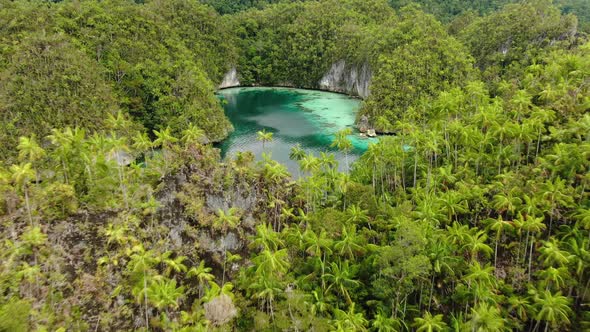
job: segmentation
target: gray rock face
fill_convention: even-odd
[[[366,133],[369,129],[369,121],[367,116],[366,115],[362,115],[357,125],[358,130],[362,133]]]
[[[372,76],[372,73],[367,63],[365,63],[361,66],[348,66],[344,60],[340,60],[332,65],[331,69],[326,73],[319,83],[319,87],[326,90],[345,93],[365,98],[370,94],[369,88]]]
[[[240,86],[240,83],[238,77],[237,69],[233,66],[225,75],[222,82],[219,86],[220,89],[232,87]]]
[[[330,69],[315,86],[310,86],[305,88],[318,88],[322,90],[345,93],[351,95],[358,96],[365,99],[370,94],[369,88],[372,77],[372,72],[367,62],[360,66],[354,65],[347,65],[345,60],[340,60],[332,65]],[[240,86],[237,69],[234,67],[227,72],[219,86],[220,89]],[[277,86],[297,87],[290,82],[280,82]]]

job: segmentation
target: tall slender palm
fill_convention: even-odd
[[[224,237],[229,229],[235,229],[238,225],[240,221],[240,216],[238,216],[238,209],[233,207],[228,210],[227,214],[223,209],[218,209],[217,214],[218,216],[215,220],[213,227],[222,230]],[[225,283],[226,255],[227,256],[226,246],[225,245],[226,241],[222,240],[223,244],[224,259],[223,266],[222,283]]]
[[[191,145],[203,142],[206,137],[205,135],[205,131],[192,123],[189,123],[189,127],[182,131],[182,135],[181,140],[186,146]]]
[[[321,230],[318,234],[310,228],[307,228],[304,234],[305,245],[306,247],[305,252],[309,254],[316,257],[319,261],[321,266],[321,277],[325,274],[326,256],[332,254],[332,249],[331,249],[333,242],[328,236],[325,230]],[[322,289],[326,289],[325,281],[322,277]]]
[[[554,238],[552,238],[548,241],[543,241],[543,247],[540,248],[541,256],[544,266],[567,266],[569,262],[573,259],[573,255],[567,251],[560,249],[558,241]]]
[[[196,277],[199,284],[199,297],[201,297],[203,287],[210,281],[214,280],[214,275],[210,273],[213,270],[209,267],[205,267],[205,261],[201,260],[198,266],[190,268],[187,273],[187,278]]]
[[[31,179],[35,178],[36,174],[32,167],[31,162],[23,164],[17,165],[13,165],[9,168],[12,174],[12,179],[16,187],[21,189],[23,191],[25,198],[25,203],[27,211],[29,222],[32,227],[33,222],[30,203],[29,194],[29,183]]]
[[[147,290],[147,296],[148,298],[156,308],[168,310],[168,308],[173,308],[175,309],[179,307],[179,299],[184,296],[184,287],[177,287],[177,282],[173,279],[169,279],[159,276],[161,277],[154,278],[154,281],[150,285]]]
[[[261,250],[268,250],[275,251],[279,249],[279,247],[284,246],[284,242],[280,237],[279,233],[275,232],[269,224],[265,223],[262,223],[256,226],[256,234],[250,243],[250,248],[257,248]]]
[[[439,314],[434,316],[429,312],[425,312],[423,316],[415,318],[413,326],[416,327],[416,332],[436,332],[445,331],[447,328],[447,324],[443,320],[443,315]]]
[[[330,265],[330,272],[325,274],[323,277],[328,281],[328,286],[326,289],[326,293],[332,289],[336,289],[340,294],[344,296],[348,304],[350,305],[353,303],[350,295],[349,289],[350,290],[360,285],[360,282],[354,279],[355,277],[355,268],[352,266],[350,266],[348,261],[345,261],[338,264],[333,261]]]
[[[136,275],[138,280],[134,289],[134,294],[140,303],[144,302],[144,316],[146,329],[149,325],[148,296],[148,286],[151,282],[150,275],[151,268],[159,261],[151,250],[144,250],[143,246],[139,245],[139,246],[134,247],[134,253],[130,256],[130,260],[127,266],[132,275]]]
[[[174,270],[175,273],[186,272],[188,268],[186,266],[183,262],[187,259],[187,256],[177,255],[172,259],[173,253],[172,251],[166,251],[159,259],[166,267],[164,274],[169,277]]]
[[[257,139],[262,142],[262,147],[264,151],[265,149],[265,143],[268,142],[272,141],[273,137],[273,133],[271,132],[267,132],[266,129],[261,130],[263,131],[258,131],[257,134]]]
[[[556,268],[552,266],[538,272],[538,275],[544,285],[546,290],[558,290],[563,289],[571,277],[570,273],[566,267],[562,267]]]
[[[482,301],[477,307],[472,309],[471,319],[468,324],[471,331],[483,332],[502,331],[507,331],[509,330],[507,326],[505,326],[505,320],[502,316],[500,310],[496,307],[488,304]]]
[[[283,275],[288,271],[290,264],[287,258],[288,257],[287,250],[283,249],[275,251],[271,251],[265,248],[262,252],[252,259],[255,264],[257,274],[274,275]]]
[[[364,317],[363,312],[355,312],[355,304],[351,303],[349,308],[346,312],[342,310],[338,309],[335,310],[336,322],[337,330],[350,331],[356,331],[361,332],[368,331],[365,327],[368,322]]]
[[[352,148],[352,143],[347,136],[351,134],[352,130],[350,128],[346,128],[341,130],[336,133],[335,138],[330,147],[335,147],[341,151],[345,153],[346,170],[349,170],[348,154]]]
[[[565,180],[559,178],[555,180],[548,180],[543,186],[542,196],[544,200],[548,203],[550,209],[549,214],[550,219],[549,222],[549,236],[551,233],[553,220],[557,213],[558,207],[572,207],[574,203],[571,196],[570,187],[567,185]]]
[[[358,224],[369,221],[369,217],[367,216],[368,210],[364,210],[358,205],[351,205],[346,210],[346,219],[347,223],[352,224]]]
[[[498,268],[497,267],[498,244],[499,244],[503,232],[504,232],[513,228],[514,227],[512,221],[508,221],[504,220],[500,215],[497,219],[492,219],[490,225],[490,229],[496,231],[495,245],[494,252],[494,269]]]
[[[561,326],[568,325],[570,322],[569,318],[572,314],[571,303],[571,299],[564,296],[559,292],[553,294],[548,289],[535,294],[534,299],[534,307],[538,310],[534,320],[537,320],[536,329],[540,326],[541,322],[545,321],[545,331],[548,331],[550,326],[554,328]]]
[[[155,130],[152,131],[157,138],[153,141],[153,146],[156,147],[160,146],[162,149],[164,160],[165,172],[168,168],[168,157],[165,153],[172,147],[173,143],[178,142],[178,138],[174,137],[171,132],[171,128],[169,126],[159,131]]]
[[[140,152],[144,152],[148,150],[153,148],[153,143],[148,136],[147,133],[142,132],[138,132],[133,138],[133,142],[131,146],[135,149]]]
[[[482,253],[488,257],[493,253],[493,250],[485,243],[488,238],[484,231],[478,231],[474,234],[467,234],[465,247],[469,252],[471,256],[472,261],[476,261],[478,253]]]
[[[283,293],[283,289],[281,284],[279,282],[273,275],[263,274],[256,274],[254,281],[250,284],[248,288],[254,291],[253,297],[257,299],[263,303],[263,307],[267,308],[267,313],[274,321],[274,303],[276,299],[279,295]]]
[[[299,161],[306,156],[306,154],[299,143],[292,147],[290,151],[289,158],[294,161]],[[298,170],[298,177],[302,176],[300,175],[301,170],[299,167]]]
[[[45,155],[45,151],[37,142],[36,137],[34,134],[29,137],[19,137],[19,143],[17,149],[19,152],[19,160],[34,163]]]
[[[357,235],[356,229],[356,225],[352,225],[348,227],[343,226],[342,229],[340,238],[334,242],[334,250],[338,252],[339,255],[350,257],[348,258],[353,259],[356,255],[361,254],[365,251],[364,247],[362,245],[362,238]]]
[[[174,143],[178,141],[178,138],[174,137],[171,132],[171,128],[169,127],[165,127],[167,128],[157,131],[159,130],[154,130],[153,132],[156,137],[156,141],[155,139],[153,143],[155,147],[160,146],[163,148],[168,148]]]
[[[530,232],[531,235],[529,255],[529,279],[530,281],[530,276],[532,272],[532,260],[534,243],[536,238],[536,234],[540,233],[542,230],[546,229],[546,225],[543,223],[544,217],[537,218],[531,215],[527,215],[522,221],[521,229],[528,231],[527,232],[527,240]]]

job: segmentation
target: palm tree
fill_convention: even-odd
[[[375,192],[376,188],[376,184],[377,166],[382,166],[382,155],[383,153],[382,144],[370,143],[367,150],[363,156],[363,159],[366,159],[369,164],[372,165],[372,169],[371,174],[373,191]]]
[[[170,276],[173,271],[177,273],[183,272],[187,272],[187,267],[182,262],[188,258],[185,256],[176,256],[174,259],[169,257],[173,255],[173,251],[167,251],[158,259],[166,265],[165,274],[166,276]]]
[[[549,180],[544,184],[542,194],[543,199],[549,204],[550,211],[549,212],[550,221],[549,222],[549,235],[551,235],[553,219],[556,214],[558,207],[572,207],[574,203],[571,196],[570,187],[566,185],[566,181],[559,178],[554,181]]]
[[[482,301],[476,308],[472,309],[471,319],[469,322],[470,330],[474,332],[488,332],[505,331],[510,330],[505,325],[505,320],[502,316],[500,310],[496,307],[488,304]]]
[[[401,324],[395,319],[384,313],[381,311],[376,314],[372,322],[372,327],[378,332],[396,332],[401,330]]]
[[[203,287],[210,281],[214,280],[214,275],[210,273],[213,269],[205,266],[205,261],[202,259],[197,267],[192,267],[188,270],[187,275],[188,278],[195,277],[197,278],[199,285],[199,297],[201,297]]]
[[[118,137],[113,132],[107,141],[107,145],[110,146],[109,153],[112,156],[116,163],[118,172],[119,184],[126,210],[129,208],[128,204],[128,200],[127,185],[126,185],[124,168],[125,166],[123,160],[119,160],[119,155],[124,152],[128,152],[129,149],[126,143],[126,138],[122,137]]]
[[[302,157],[299,161],[300,170],[306,173],[310,174],[319,169],[319,164],[318,159],[311,154]]]
[[[23,161],[27,161],[33,163],[41,158],[45,155],[45,150],[39,146],[36,140],[36,136],[34,134],[29,137],[19,137],[19,143],[17,149],[19,152],[19,160]]]
[[[519,219],[522,223],[520,228],[527,231],[527,240],[528,242],[529,234],[533,235],[531,237],[529,255],[529,279],[530,281],[530,276],[532,272],[532,257],[534,242],[536,237],[534,233],[539,233],[546,228],[545,224],[543,223],[544,217],[537,218],[531,215],[527,215],[525,219],[522,220],[522,216],[519,215]],[[525,240],[525,251],[526,249],[526,242]],[[525,254],[526,257],[526,251]]]
[[[185,143],[185,145],[192,145],[197,143],[201,143],[204,138],[206,138],[204,130],[203,130],[197,126],[192,124],[193,123],[189,123],[189,127],[186,129],[182,131],[183,136],[181,137],[181,141]]]
[[[228,209],[227,213],[222,209],[217,209],[217,217],[213,224],[213,228],[220,230],[225,234],[228,229],[233,229],[237,227],[239,223],[240,219],[238,213],[238,209],[234,207]]]
[[[218,217],[214,220],[213,228],[217,229],[221,229],[224,235],[226,237],[228,229],[235,229],[238,225],[240,221],[241,217],[236,215],[238,212],[237,208],[231,207],[226,214],[223,209],[218,209],[217,213]],[[227,242],[222,240],[223,244],[224,260],[223,266],[222,283],[225,283],[225,277],[226,259],[227,253],[225,243]]]
[[[306,156],[306,154],[304,150],[302,148],[300,143],[297,144],[291,148],[289,158],[292,160],[296,161],[300,160]]]
[[[31,162],[23,164],[17,165],[13,165],[9,168],[12,174],[12,179],[14,183],[17,187],[21,188],[24,193],[25,197],[25,201],[29,222],[30,226],[32,226],[33,222],[30,204],[29,197],[29,192],[28,187],[30,179],[34,178],[36,174],[32,168]]]
[[[155,134],[156,138],[153,142],[153,146],[156,147],[161,146],[164,154],[164,161],[166,171],[168,168],[168,157],[164,153],[171,148],[173,144],[178,141],[178,138],[174,137],[171,132],[171,128],[169,126],[159,131],[153,130],[154,135]]]
[[[434,238],[430,246],[431,250],[429,257],[433,268],[433,272],[431,278],[430,292],[428,306],[428,311],[431,308],[435,283],[435,278],[437,274],[442,274],[443,272],[451,278],[455,275],[454,265],[459,259],[452,254],[454,250],[451,244],[449,243],[447,238],[441,236]]]
[[[283,249],[275,251],[271,251],[265,248],[262,252],[252,259],[256,266],[256,273],[266,275],[281,275],[285,274],[288,270],[290,265],[287,256],[288,258],[287,250]]]
[[[153,148],[153,143],[145,132],[138,132],[133,138],[133,142],[132,147],[137,150],[141,152],[144,152],[148,150]]]
[[[509,310],[510,313],[516,315],[517,318],[524,322],[528,321],[528,313],[532,311],[532,307],[527,297],[526,298],[515,295],[508,298]]]
[[[127,266],[130,273],[136,277],[137,281],[132,294],[134,294],[139,303],[144,302],[144,316],[146,328],[149,326],[148,295],[148,284],[151,284],[151,280],[149,273],[153,267],[158,261],[152,250],[144,250],[143,246],[139,245],[133,248],[134,253],[130,256],[130,260]]]
[[[338,329],[346,331],[355,331],[360,332],[367,331],[365,327],[368,322],[364,317],[362,313],[355,313],[355,304],[351,303],[349,310],[345,312],[345,311],[338,309],[335,310],[336,320],[336,324]]]
[[[447,325],[443,320],[443,315],[439,314],[434,316],[429,312],[425,312],[423,317],[419,317],[415,318],[413,326],[416,327],[416,332],[435,332],[446,331]]]
[[[535,127],[538,129],[537,136],[537,142],[535,158],[537,158],[540,152],[541,146],[541,142],[542,134],[545,129],[545,124],[549,123],[553,123],[555,116],[555,111],[549,110],[539,108],[534,110],[531,115],[531,118],[534,122]]]
[[[346,210],[346,215],[347,217],[346,222],[350,224],[359,224],[365,222],[367,222],[369,218],[367,217],[368,210],[364,210],[358,205],[351,205]]]
[[[478,231],[474,234],[467,235],[466,240],[467,240],[465,246],[468,250],[470,252],[472,261],[476,261],[478,253],[483,253],[488,258],[494,251],[485,243],[488,238],[484,231]]]
[[[468,274],[465,275],[464,280],[468,281],[469,283],[473,282],[477,284],[482,285],[486,287],[494,287],[496,283],[496,279],[493,275],[493,267],[488,265],[482,266],[479,262],[475,261],[469,265]]]
[[[166,311],[170,308],[177,309],[179,306],[178,300],[184,295],[184,287],[177,287],[177,282],[173,279],[169,279],[159,276],[154,278],[153,282],[150,285],[147,290],[147,297],[157,309],[165,309]]]
[[[324,278],[328,281],[329,284],[325,292],[327,292],[334,288],[342,295],[344,296],[348,304],[352,306],[353,302],[350,296],[349,289],[354,288],[360,285],[360,282],[354,279],[355,275],[355,269],[349,265],[348,261],[344,261],[337,264],[333,261],[330,265],[330,272],[322,276]]]
[[[269,224],[265,223],[260,223],[256,228],[256,235],[252,241],[250,242],[249,247],[254,248],[259,248],[262,250],[267,250],[276,251],[279,247],[284,246],[284,243],[277,232],[274,231]]]
[[[271,275],[261,274],[255,274],[254,282],[250,284],[248,288],[254,291],[253,297],[263,302],[263,306],[267,309],[267,314],[269,314],[274,321],[274,302],[278,296],[284,292],[278,280]]]
[[[347,227],[343,226],[340,239],[334,242],[334,249],[341,255],[345,255],[352,259],[358,254],[362,254],[365,250],[362,244],[362,238],[356,234],[356,225],[351,225],[353,226]]]
[[[291,148],[289,156],[290,159],[297,162],[304,158],[306,155],[305,151],[302,149],[300,144],[299,143],[297,144]],[[301,173],[300,175],[301,170],[302,169],[298,168],[298,177],[301,177]]]
[[[337,132],[335,136],[335,139],[330,146],[332,147],[336,147],[337,149],[345,153],[346,170],[349,170],[348,155],[349,152],[352,148],[352,143],[348,138],[347,136],[351,134],[352,130],[350,128],[346,128]]]
[[[552,238],[548,241],[544,241],[543,246],[540,250],[542,259],[545,266],[559,265],[557,266],[567,266],[570,261],[572,260],[573,256],[568,252],[559,248],[559,242],[554,238]]]
[[[171,128],[169,126],[164,129],[160,130],[161,131],[153,130],[153,132],[156,136],[156,140],[152,143],[156,147],[160,146],[163,148],[169,148],[173,143],[178,142],[178,138],[174,137],[171,132]]]
[[[263,131],[258,131],[257,134],[257,139],[262,142],[262,147],[264,151],[265,149],[265,143],[268,142],[272,141],[273,137],[273,133],[271,132],[267,132],[266,129],[261,130]]]
[[[567,267],[563,267],[555,268],[552,265],[544,270],[539,271],[538,275],[542,281],[545,285],[545,289],[548,290],[554,289],[559,290],[564,288],[568,280],[571,276]]]
[[[322,292],[318,290],[315,290],[311,291],[311,300],[306,302],[310,307],[310,311],[313,316],[317,316],[318,314],[322,314],[330,309],[330,305],[326,299],[323,292]]]
[[[109,129],[113,129],[117,131],[122,134],[128,134],[127,131],[133,126],[133,122],[128,119],[127,118],[123,113],[123,112],[119,110],[115,116],[112,114],[108,114],[108,116],[106,120],[106,123]]]
[[[496,231],[496,235],[494,253],[494,269],[498,268],[497,267],[497,260],[498,246],[502,234],[505,230],[509,230],[513,228],[514,227],[512,221],[506,221],[499,215],[497,219],[492,219],[490,225],[490,229]]]
[[[534,306],[538,312],[535,318],[537,321],[535,328],[536,331],[540,325],[541,321],[545,321],[545,332],[548,331],[549,327],[556,328],[570,323],[569,317],[572,313],[571,304],[571,299],[561,295],[561,291],[554,294],[547,290],[536,293],[534,299]]]
[[[470,235],[470,230],[468,225],[462,225],[457,222],[453,222],[452,226],[446,226],[448,234],[448,238],[452,244],[454,244],[462,246],[466,241],[466,240]]]

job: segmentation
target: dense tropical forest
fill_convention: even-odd
[[[0,1],[0,331],[590,331],[590,4],[585,0],[452,0],[319,0],[315,1],[193,0]],[[233,130],[215,93],[226,72],[235,69],[242,85],[277,85],[321,89],[320,80],[340,61],[347,68],[363,68],[371,74],[370,93],[364,97],[359,113],[381,136],[344,174],[331,154],[311,155],[294,145],[290,155],[301,167],[297,179],[269,155],[259,161],[248,150],[223,160],[216,145]],[[332,145],[346,153],[352,148],[344,128]],[[262,147],[273,134],[260,132]]]

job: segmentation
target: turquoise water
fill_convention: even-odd
[[[369,143],[377,140],[360,137],[354,128],[355,117],[361,101],[342,94],[320,91],[285,88],[257,88],[235,88],[220,90],[218,93],[224,104],[226,114],[234,126],[236,130],[218,146],[222,149],[222,157],[231,156],[240,151],[252,151],[260,160],[263,150],[262,142],[257,139],[257,132],[263,130],[273,133],[273,141],[265,143],[264,152],[270,153],[273,159],[286,165],[292,174],[297,174],[298,164],[289,159],[290,149],[298,143],[307,152],[318,156],[320,152],[332,152],[340,163],[340,171],[345,169],[345,155],[330,146],[336,132],[347,127],[353,128],[353,134],[348,137],[353,142],[353,148],[348,157],[350,163],[366,150]]]

